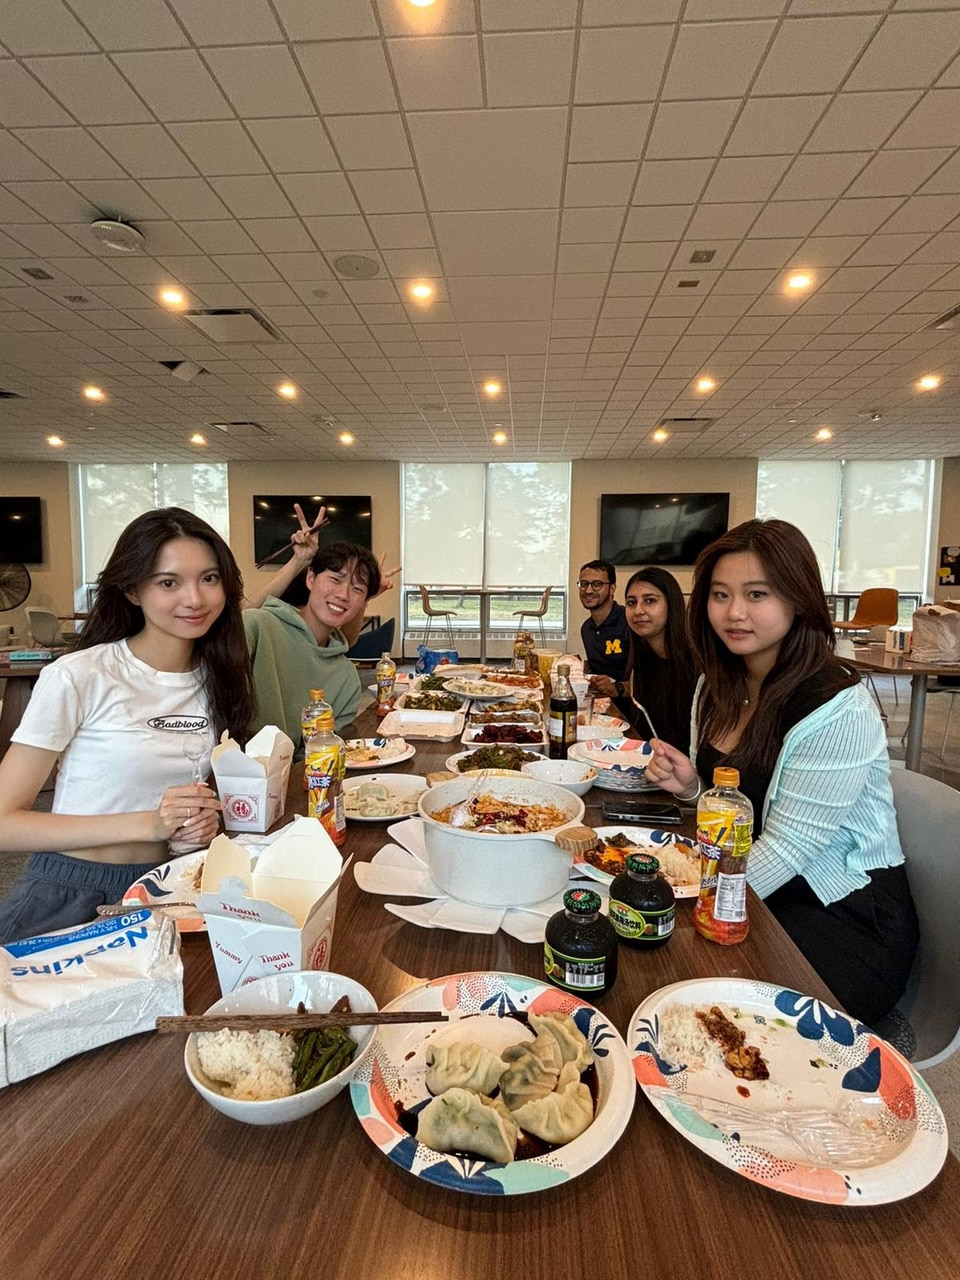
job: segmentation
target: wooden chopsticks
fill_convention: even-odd
[[[208,1014],[158,1017],[156,1021],[156,1031],[163,1033],[215,1032],[221,1030],[256,1031],[261,1030],[296,1031],[335,1026],[352,1026],[444,1022],[449,1020],[445,1013],[438,1011],[420,1011],[316,1013],[308,1012],[301,1014],[292,1011],[288,1013],[262,1014]]]

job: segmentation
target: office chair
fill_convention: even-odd
[[[536,618],[539,628],[541,647],[546,648],[546,639],[543,620],[547,611],[549,599],[553,586],[548,586],[544,589],[539,606],[534,609],[526,609],[513,611],[513,616],[517,616],[520,620],[517,629],[518,635],[523,627],[523,619],[527,617]]]
[[[429,588],[422,584],[418,584],[423,611],[426,617],[426,625],[423,642],[424,646],[428,646],[432,626],[434,618],[443,618],[446,625],[448,640],[448,646],[451,650],[456,648],[455,640],[451,620],[451,616],[457,616],[456,610],[443,610],[434,608],[430,602]]]
[[[384,652],[392,651],[395,635],[396,620],[391,618],[377,628],[361,633],[355,645],[348,650],[347,657],[356,663],[376,663]]]
[[[25,607],[24,612],[26,616],[28,629],[35,645],[39,647],[55,647],[62,648],[65,642],[59,620],[56,615],[47,610],[34,607]]]
[[[869,630],[878,626],[892,626],[897,623],[899,615],[898,591],[894,588],[868,588],[863,591],[859,597],[853,617],[847,621],[834,621],[833,626],[836,631],[856,631]]]

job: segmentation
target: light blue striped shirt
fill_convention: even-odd
[[[868,871],[903,864],[889,775],[890,767],[883,725],[873,700],[862,683],[843,690],[788,730],[777,758],[764,803],[762,835],[753,845],[748,865],[748,882],[761,897],[768,896],[796,875],[802,875],[824,904],[835,902],[868,883]],[[699,698],[695,695],[692,730],[694,764],[698,732],[697,711]]]

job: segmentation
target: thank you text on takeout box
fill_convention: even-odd
[[[264,848],[254,862],[249,851],[222,834],[212,842],[206,859],[197,906],[204,916],[223,994],[259,977],[287,970],[328,968],[338,892],[327,893],[341,872],[342,857],[318,819],[298,817],[280,837]]]
[[[248,743],[245,751],[225,734],[210,756],[219,796],[222,801],[224,828],[231,831],[265,832],[281,817],[284,808],[294,746],[291,739],[275,725],[263,727]]]

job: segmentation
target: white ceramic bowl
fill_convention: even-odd
[[[537,904],[561,892],[569,877],[574,855],[556,844],[554,837],[561,828],[582,822],[584,802],[561,787],[519,774],[500,776],[481,773],[442,783],[421,796],[418,810],[423,820],[427,862],[433,882],[448,894],[464,902],[487,906],[516,907]],[[536,833],[498,834],[460,828],[436,820],[432,814],[476,794],[485,794],[522,804],[555,805],[565,817],[555,828]]]
[[[545,759],[522,765],[521,773],[534,778],[560,786],[578,796],[583,796],[593,785],[597,777],[597,769],[589,764],[570,759],[562,760]]]
[[[312,1012],[328,1012],[341,996],[348,995],[352,1010],[359,1012],[376,1012],[377,1005],[369,991],[351,978],[326,971],[297,971],[258,979],[221,998],[208,1009],[206,1013],[273,1013],[296,1009],[300,1001]],[[376,1027],[350,1027],[350,1034],[359,1046],[350,1064],[329,1081],[292,1096],[262,1101],[243,1100],[227,1097],[204,1073],[200,1064],[195,1034],[189,1035],[184,1052],[185,1069],[191,1082],[203,1098],[217,1110],[234,1119],[256,1125],[276,1125],[296,1120],[323,1107],[344,1088],[372,1049]]]

